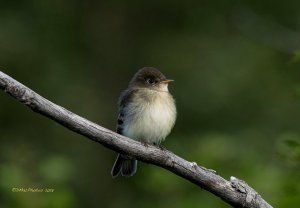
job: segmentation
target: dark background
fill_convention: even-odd
[[[114,130],[117,116],[117,100],[121,91],[126,88],[129,80],[138,69],[144,66],[158,67],[167,77],[177,80],[169,88],[176,99],[178,111],[178,117],[175,127],[163,145],[185,159],[215,170],[226,179],[233,175],[246,181],[262,195],[273,207],[296,207],[300,205],[300,128],[300,73],[299,69],[300,51],[300,1],[261,1],[257,0],[239,1],[230,0],[222,1],[105,1],[38,0],[16,1],[0,1],[0,69],[48,99],[70,110],[107,128]],[[0,207],[44,208],[57,207],[158,207],[230,207],[213,195],[163,169],[150,165],[139,163],[138,173],[130,179],[118,178],[113,180],[109,174],[116,154],[100,145],[80,136],[29,110],[4,93],[0,91]],[[23,188],[55,188],[54,193],[12,193],[12,187]]]

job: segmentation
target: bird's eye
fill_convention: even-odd
[[[147,80],[146,78],[146,82],[149,84],[154,84],[156,82],[152,79],[148,78]]]

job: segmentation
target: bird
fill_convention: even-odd
[[[174,99],[168,89],[168,84],[175,80],[168,79],[157,69],[153,67],[143,67],[135,73],[128,86],[121,94],[118,101],[119,109],[119,113],[117,121],[117,127],[116,132],[137,141],[139,141],[145,144],[159,145],[169,134],[175,123],[177,113]],[[133,176],[137,170],[137,161],[134,157],[119,153],[112,168],[111,173],[112,177],[114,178],[121,174],[121,176],[128,177]]]

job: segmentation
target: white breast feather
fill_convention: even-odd
[[[162,92],[153,90],[149,90],[145,89],[143,93],[147,93],[147,96],[140,96],[136,95],[133,100],[126,108],[126,117],[124,121],[124,127],[123,134],[133,139],[149,143],[159,143],[164,140],[171,130],[174,125],[176,117],[176,109],[173,97],[167,92]]]

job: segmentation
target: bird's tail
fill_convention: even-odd
[[[112,177],[117,177],[121,171],[121,175],[127,177],[133,176],[136,172],[137,168],[137,160],[131,158],[125,155],[119,154],[118,155],[111,171],[111,172]]]

